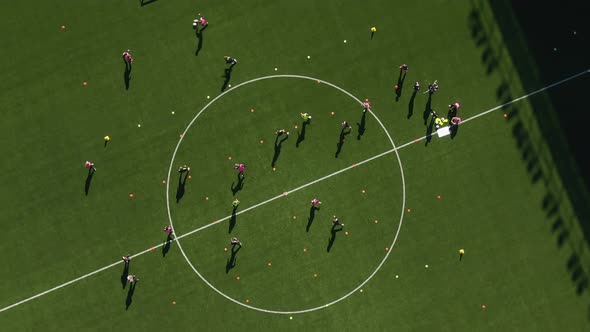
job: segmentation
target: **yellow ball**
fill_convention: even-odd
[[[110,137],[109,136],[105,136],[104,139],[106,141],[110,141]]]
[[[371,32],[375,32],[378,30],[374,27],[372,27],[371,30]]]

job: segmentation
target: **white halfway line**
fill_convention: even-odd
[[[238,215],[268,203],[309,186],[349,170],[353,168],[401,149],[428,137],[427,135],[381,153],[352,165],[322,177],[296,188],[271,198],[242,210],[235,214]],[[121,260],[69,281],[3,308],[0,311],[3,312],[67,286],[103,271],[123,263]],[[579,73],[515,99],[475,115],[462,121],[462,124],[502,108],[516,102],[534,95],[541,92],[569,81],[589,72],[590,74],[590,69]],[[177,237],[171,241],[185,237],[205,229],[230,218],[230,215]],[[164,242],[131,256],[131,258],[137,257],[157,248],[164,246],[168,242]]]

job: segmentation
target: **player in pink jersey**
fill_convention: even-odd
[[[247,167],[243,164],[236,164],[235,163],[234,168],[238,173],[239,180],[244,178],[244,172],[246,168]]]
[[[89,172],[95,172],[96,170],[96,169],[93,162],[87,161],[85,162],[85,166],[88,170],[89,168]]]
[[[368,109],[370,112],[371,108],[371,105],[368,99],[365,99],[365,103],[364,101],[363,106],[364,107],[363,112],[366,112]]]
[[[127,50],[122,53],[122,54],[124,61],[128,64],[132,64],[134,60],[133,59],[130,53],[130,49]]]
[[[173,233],[173,229],[172,229],[171,225],[169,225],[165,227],[164,230],[167,234],[171,234]]]

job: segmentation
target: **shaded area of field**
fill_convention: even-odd
[[[546,218],[558,246],[567,257],[565,265],[575,289],[575,293],[581,296],[588,296],[590,272],[590,259],[588,248],[590,241],[590,214],[588,189],[590,185],[590,160],[586,155],[585,121],[584,96],[586,88],[590,83],[590,74],[586,73],[577,78],[528,99],[534,110],[531,115],[520,112],[518,104],[509,105],[503,109],[512,125],[512,132],[533,185],[543,185],[546,191],[540,204],[546,214]],[[481,62],[486,66],[488,75],[495,73],[502,77],[502,84],[497,87],[496,93],[499,103],[504,103],[589,69],[590,48],[588,44],[588,28],[584,20],[590,4],[581,2],[560,5],[535,3],[535,7],[532,11],[529,4],[507,1],[477,1],[472,1],[473,7],[469,20],[473,40],[482,50]],[[491,10],[500,31],[495,31],[485,13],[487,5]],[[517,75],[522,83],[523,93],[514,87],[512,82]],[[517,72],[512,71],[505,66],[506,61],[512,61]]]

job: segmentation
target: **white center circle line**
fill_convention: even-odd
[[[175,239],[178,247],[185,260],[191,268],[201,279],[206,284],[220,295],[230,301],[247,308],[262,312],[276,314],[298,314],[310,312],[322,309],[337,303],[349,297],[370,281],[381,268],[389,256],[396,242],[402,227],[405,208],[406,194],[406,188],[402,162],[395,144],[390,134],[378,117],[369,109],[369,113],[375,118],[386,134],[393,148],[390,150],[363,161],[364,163],[387,154],[391,152],[395,152],[399,166],[402,185],[402,205],[399,223],[394,238],[387,251],[384,257],[373,272],[362,283],[345,295],[326,304],[312,308],[297,310],[290,310],[286,311],[265,309],[243,303],[229,296],[218,289],[209,282],[194,266],[186,254],[179,240],[180,238],[188,235],[188,233],[181,236]],[[166,200],[168,216],[170,224],[174,229],[170,206],[170,179],[176,155],[184,137],[193,124],[202,113],[212,104],[217,100],[226,94],[242,86],[262,80],[278,78],[295,78],[316,81],[330,86],[344,93],[362,105],[362,101],[347,91],[331,83],[311,77],[300,75],[293,75],[284,74],[280,75],[273,75],[256,78],[248,81],[243,82],[222,93],[214,98],[199,111],[187,126],[180,138],[175,148],[170,162],[166,186]],[[355,166],[350,166],[331,174],[323,177],[290,191],[292,192],[296,191],[352,168]],[[279,195],[249,208],[249,210],[267,203],[285,195]],[[191,233],[207,228],[221,221],[217,221],[190,232]]]

